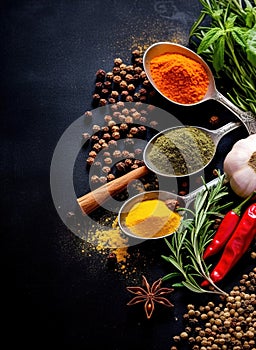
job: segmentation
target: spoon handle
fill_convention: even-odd
[[[186,208],[195,200],[195,199],[198,193],[204,189],[205,189],[205,185],[208,188],[213,186],[217,184],[219,180],[219,178],[217,177],[212,180],[204,185],[203,185],[192,191],[188,194],[184,196],[183,197],[184,202],[185,200]]]
[[[232,102],[219,92],[217,91],[216,93],[215,100],[222,104],[226,107],[232,112],[243,122],[249,133],[250,134],[255,134],[256,132],[256,116],[251,112],[247,112],[243,111],[232,103]]]
[[[211,130],[210,132],[215,143],[215,145],[217,145],[221,138],[228,133],[233,130],[241,126],[242,123],[240,122],[230,122],[215,130]]]

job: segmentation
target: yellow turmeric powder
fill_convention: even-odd
[[[209,79],[206,71],[202,64],[184,55],[176,53],[165,53],[152,59],[150,63],[150,70],[151,76],[160,92],[173,101],[183,104],[192,104],[200,101],[205,96],[209,83]]]
[[[126,220],[126,224],[129,229],[136,235],[142,237],[160,237],[174,232],[179,226],[181,220],[181,216],[176,212],[170,210],[164,202],[164,201],[156,199],[146,200],[135,204],[131,209],[127,215]]]

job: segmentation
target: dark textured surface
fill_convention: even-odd
[[[16,343],[27,348],[37,348],[42,345],[48,348],[54,345],[58,348],[123,350],[128,349],[169,349],[172,343],[172,336],[182,330],[182,314],[189,299],[196,300],[198,296],[176,291],[169,299],[176,305],[172,310],[159,308],[152,320],[147,321],[141,308],[129,308],[125,305],[131,296],[124,289],[129,283],[125,276],[109,269],[98,255],[89,256],[83,253],[81,240],[68,230],[59,217],[52,202],[49,177],[52,154],[61,135],[70,124],[91,107],[91,99],[96,69],[101,68],[108,70],[112,68],[114,57],[120,57],[129,61],[132,49],[147,46],[156,41],[176,41],[187,46],[189,29],[201,10],[198,1],[66,1],[29,0],[25,1],[2,1],[0,6],[1,12],[1,129],[1,246],[2,266],[1,287],[3,294],[1,312],[3,325],[1,341],[7,340],[9,349]],[[137,268],[149,277],[150,282],[161,276],[166,267],[158,254],[165,252],[164,242],[148,243],[141,247],[147,263]],[[204,108],[222,109],[209,102]]]

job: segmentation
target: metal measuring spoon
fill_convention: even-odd
[[[157,199],[165,202],[168,207],[168,202],[173,201],[177,202],[177,206],[182,209],[184,208],[188,208],[190,204],[194,201],[198,193],[204,189],[205,189],[205,185],[203,185],[188,194],[184,196],[181,196],[171,192],[158,190],[154,191],[143,192],[136,195],[132,197],[126,201],[124,203],[121,207],[118,214],[118,223],[121,230],[127,235],[132,238],[143,240],[161,239],[161,238],[169,236],[175,232],[166,232],[166,235],[160,237],[156,236],[145,237],[134,234],[126,224],[126,217],[134,205],[143,201]],[[216,178],[206,184],[208,188],[216,185],[220,178]],[[181,210],[180,214],[181,216],[185,213]]]
[[[190,106],[199,104],[205,101],[210,99],[215,100],[222,104],[237,116],[244,124],[250,135],[256,133],[256,121],[255,117],[252,112],[246,112],[242,110],[236,106],[216,89],[215,82],[213,75],[209,67],[205,61],[197,54],[191,50],[179,44],[167,42],[159,42],[150,46],[145,52],[143,56],[143,61],[144,69],[146,73],[149,80],[156,90],[165,98],[175,104],[185,106]],[[198,62],[203,65],[208,75],[209,83],[207,91],[203,99],[195,103],[187,104],[183,104],[172,100],[165,96],[162,92],[156,85],[151,75],[150,68],[150,63],[152,59],[164,53],[176,53],[181,54],[190,58]]]
[[[212,160],[216,152],[218,143],[224,135],[233,130],[241,126],[243,124],[240,122],[230,122],[225,125],[215,130],[209,130],[205,128],[196,126],[180,126],[169,128],[159,132],[155,136],[150,139],[145,148],[143,154],[143,159],[145,164],[147,168],[161,176],[172,177],[180,177],[185,176],[192,175],[204,169]],[[150,158],[150,153],[153,147],[155,142],[159,137],[167,134],[171,131],[177,129],[181,129],[185,128],[189,130],[189,128],[194,128],[198,129],[202,131],[210,137],[214,146],[211,156],[206,164],[202,164],[199,168],[194,171],[190,173],[182,174],[180,175],[175,173],[175,169],[173,169],[171,162],[167,160],[170,167],[167,172],[161,172],[152,162]],[[185,154],[183,155],[181,150],[181,156],[184,156],[184,163],[188,169],[192,161],[198,156],[198,161],[200,160],[200,156],[199,147],[196,143],[192,144],[190,142],[189,147],[193,149],[193,159],[186,159]],[[178,149],[180,145],[176,145]]]

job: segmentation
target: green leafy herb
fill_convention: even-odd
[[[191,28],[190,35],[190,41],[194,46],[198,54],[202,56],[212,68],[216,79],[221,78],[222,84],[221,88],[225,89],[225,83],[228,88],[227,95],[233,103],[243,110],[256,114],[256,0],[199,0],[203,7],[197,20]],[[232,90],[229,86],[233,86]]]
[[[249,62],[256,67],[256,24],[253,28],[248,31],[248,36],[246,42],[246,51]]]
[[[211,240],[215,232],[213,228],[214,219],[224,210],[232,204],[231,202],[223,204],[222,200],[228,193],[224,176],[219,174],[219,180],[216,186],[209,187],[204,183],[204,189],[198,193],[194,203],[194,210],[181,208],[185,211],[185,215],[179,228],[170,238],[166,238],[165,240],[170,252],[168,256],[162,255],[163,259],[172,264],[175,270],[163,277],[163,280],[168,280],[174,278],[181,280],[173,284],[173,287],[183,286],[196,293],[208,293],[227,294],[212,282],[209,272],[210,266],[207,266],[202,257],[206,247]],[[206,290],[200,286],[200,280],[208,279],[213,288],[212,290]]]

